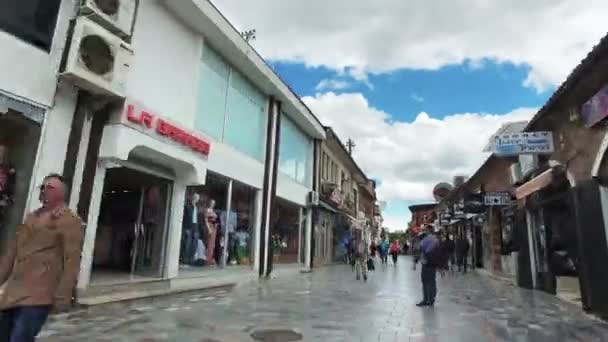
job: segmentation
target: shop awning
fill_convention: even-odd
[[[552,182],[553,178],[553,169],[549,169],[527,182],[520,186],[516,189],[515,194],[517,199],[522,199],[548,186]]]
[[[133,157],[151,164],[161,166],[174,171],[177,180],[188,185],[200,185],[205,184],[207,169],[207,160],[194,152],[170,142],[161,140],[119,123],[105,126],[99,153],[99,159],[107,159],[128,160]]]

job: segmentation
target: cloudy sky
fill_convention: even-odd
[[[239,30],[256,29],[258,37],[252,44],[305,101],[325,125],[333,126],[343,141],[351,137],[356,142],[355,159],[370,177],[379,180],[378,196],[389,203],[384,213],[387,226],[393,230],[405,228],[410,216],[407,205],[432,201],[431,187],[441,181],[450,181],[456,175],[471,175],[486,157],[482,150],[489,136],[505,122],[529,119],[577,64],[608,31],[608,0],[450,0],[213,0],[215,4]]]

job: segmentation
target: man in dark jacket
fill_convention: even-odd
[[[458,268],[458,272],[463,271],[465,274],[467,271],[467,266],[468,262],[467,258],[469,250],[469,243],[467,238],[463,235],[459,235],[455,243],[456,260]]]

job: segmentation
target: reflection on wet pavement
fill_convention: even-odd
[[[396,267],[377,268],[367,283],[356,282],[350,267],[338,266],[320,268],[311,274],[294,273],[266,281],[254,282],[237,287],[232,292],[194,293],[124,306],[101,308],[52,319],[40,337],[40,341],[255,341],[450,341],[458,342],[493,341],[541,342],[546,341],[608,341],[608,325],[583,313],[581,309],[547,294],[520,289],[485,277],[471,274],[438,278],[439,294],[435,308],[418,308],[414,305],[420,298],[419,273],[411,270],[410,263],[402,262]]]

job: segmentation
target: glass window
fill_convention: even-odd
[[[239,73],[233,72],[230,81],[230,86],[228,90],[227,117],[225,132],[225,141],[232,146],[245,153],[259,160],[263,160],[264,152],[266,125],[266,117],[265,110],[266,100],[263,94],[254,87]]]
[[[0,2],[1,9],[0,12],[0,29],[48,52],[50,50],[55,29],[60,4],[60,0],[5,0]]]
[[[223,140],[223,132],[226,108],[226,99],[227,95],[230,71],[229,67],[222,59],[219,55],[209,48],[204,48],[201,66],[201,73],[198,98],[197,110],[195,122],[195,128],[204,132],[218,140]]]
[[[266,133],[266,96],[259,91],[241,74],[230,66],[219,54],[209,47],[205,47],[203,52],[197,109],[195,124],[196,129],[204,132],[216,139],[232,146],[244,153],[261,161],[264,157],[264,149]]]
[[[309,187],[310,180],[312,153],[312,140],[289,118],[283,114],[281,119],[280,136],[279,167],[280,171],[289,176],[298,182]]]

